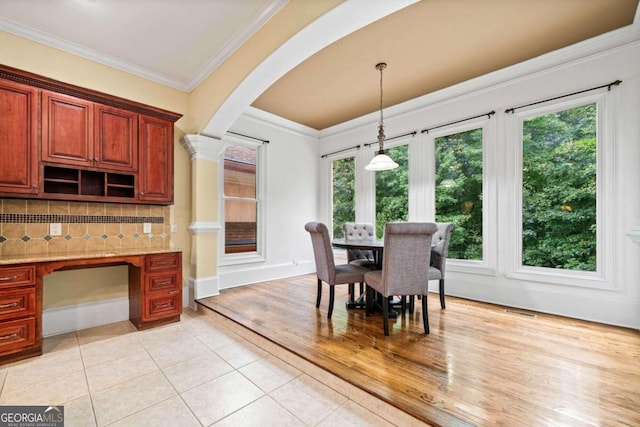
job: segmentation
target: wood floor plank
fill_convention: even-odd
[[[559,425],[612,426],[640,426],[640,335],[638,331],[456,298],[447,297],[447,309],[441,311],[437,295],[430,295],[427,299],[431,333],[424,335],[419,300],[414,315],[406,314],[390,321],[390,337],[383,336],[381,315],[366,316],[363,310],[344,308],[348,297],[346,286],[338,286],[332,319],[327,319],[328,287],[324,287],[320,308],[315,309],[316,275],[306,275],[225,290],[219,296],[202,299],[199,303],[239,323],[339,377],[427,423],[436,425],[521,426]]]

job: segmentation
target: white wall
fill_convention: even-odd
[[[305,222],[317,220],[319,216],[319,175],[318,171],[319,161],[317,132],[254,109],[250,109],[232,125],[232,131],[269,140],[264,146],[266,153],[266,164],[265,195],[262,201],[266,208],[265,222],[266,236],[265,261],[252,263],[220,266],[218,271],[220,283],[220,289],[314,272],[315,267],[310,239],[304,228]]]
[[[640,225],[640,167],[640,46],[638,32],[634,30],[614,34],[529,61],[518,65],[385,110],[386,133],[388,137],[462,119],[495,110],[487,130],[489,137],[485,149],[485,170],[490,178],[486,202],[488,219],[485,237],[487,243],[484,265],[476,266],[454,261],[448,264],[447,293],[467,298],[636,328],[640,328],[640,246],[632,242],[627,233]],[[513,218],[512,177],[510,172],[518,161],[512,146],[516,142],[509,130],[513,116],[504,112],[508,108],[609,83],[618,79],[624,83],[612,89],[611,100],[614,114],[609,122],[613,127],[608,143],[617,144],[612,161],[612,206],[606,206],[610,229],[606,237],[608,250],[602,254],[612,267],[598,289],[566,281],[515,278],[513,260],[515,229],[519,219]],[[375,113],[321,132],[322,153],[326,153],[361,144],[375,141],[376,126]],[[357,220],[375,219],[372,202],[373,178],[361,169],[373,155],[374,147],[357,151],[357,190],[366,193],[358,195]],[[330,223],[329,194],[329,160],[322,160],[320,168],[321,180],[321,220]],[[411,211],[409,220],[425,220],[434,214],[422,211],[429,196],[424,191],[419,194],[410,193],[410,204],[423,208]],[[424,157],[425,163],[415,162],[412,167],[428,164],[425,134],[418,134],[410,143],[410,157],[417,153]]]

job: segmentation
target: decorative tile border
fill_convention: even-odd
[[[160,224],[164,224],[164,218],[155,216],[151,217],[104,215],[71,215],[49,214],[32,214],[12,213],[10,214],[0,214],[0,223],[103,223],[140,224],[145,223]]]

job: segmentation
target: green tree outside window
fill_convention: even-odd
[[[583,106],[540,116],[524,121],[523,128],[522,223],[523,265],[585,271],[595,271],[596,267],[596,114],[596,104]]]
[[[355,221],[355,157],[346,158],[332,161],[332,204],[333,226],[333,238],[344,238],[342,226],[345,222],[351,222]]]
[[[408,145],[404,145],[385,150],[387,154],[400,166],[394,169],[385,171],[376,171],[376,235],[380,238],[383,236],[385,224],[391,222],[407,221],[408,217],[408,160],[409,152]]]
[[[452,222],[456,226],[450,238],[448,257],[452,258],[468,260],[482,260],[483,211],[482,207],[483,173],[483,155],[482,148],[483,130],[481,128],[435,138],[436,175],[436,222]]]

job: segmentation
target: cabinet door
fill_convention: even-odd
[[[38,194],[38,93],[37,89],[24,85],[0,79],[0,192],[7,193]]]
[[[141,115],[139,122],[139,190],[138,199],[146,202],[168,204],[173,203],[173,122]]]
[[[42,99],[42,161],[61,163],[68,165],[93,166],[93,140],[94,136],[93,123],[93,103],[82,99],[43,90]]]
[[[133,171],[137,169],[138,152],[137,147],[138,125],[138,115],[132,112],[99,104],[95,104],[95,145],[94,158],[97,167],[120,170]]]

